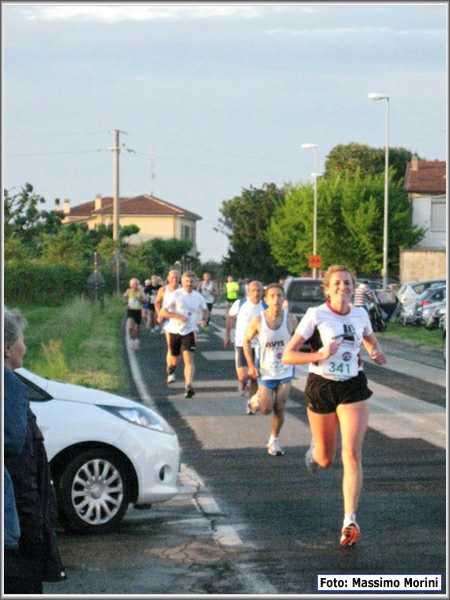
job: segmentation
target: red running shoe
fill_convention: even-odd
[[[355,545],[358,540],[360,536],[360,527],[355,523],[353,522],[343,527],[341,536],[340,541],[340,545],[344,547],[349,547]]]

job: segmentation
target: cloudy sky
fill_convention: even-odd
[[[390,145],[403,147],[428,160],[447,159],[447,2],[330,4],[314,3],[119,3],[2,3],[3,85],[3,187],[10,190],[30,182],[52,209],[55,198],[70,199],[72,207],[92,199],[98,194],[113,196],[113,130],[121,130],[120,143],[125,145],[120,155],[120,195],[152,194],[203,216],[198,225],[198,244],[202,260],[220,260],[227,251],[227,237],[216,232],[222,201],[241,195],[243,189],[260,188],[266,183],[311,182],[314,152],[300,148],[303,143],[318,144],[319,172],[328,154],[336,145],[355,142],[381,148],[385,144],[386,101],[370,102],[367,93],[378,92],[389,96]]]

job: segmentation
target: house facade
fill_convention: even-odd
[[[419,244],[412,249],[400,249],[400,274],[401,282],[416,280],[446,277],[446,209],[447,205],[446,170],[446,161],[422,161],[414,156],[407,166],[404,187],[412,204],[413,224],[427,229],[426,234]]]
[[[193,247],[189,254],[194,258],[197,256],[196,233],[196,223],[203,218],[192,212],[150,195],[143,194],[135,197],[119,197],[119,226],[136,225],[140,229],[139,233],[131,235],[128,239],[129,245],[138,245],[155,238],[170,239],[175,238],[180,240],[187,239],[193,241]],[[84,222],[91,230],[102,224],[107,226],[113,224],[114,215],[113,211],[114,199],[97,194],[94,200],[72,207],[70,205],[70,200],[65,199],[62,209],[57,200],[55,206],[55,210],[62,211],[64,215],[63,223]]]

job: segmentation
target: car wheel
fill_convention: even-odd
[[[83,452],[71,461],[63,471],[59,480],[58,492],[59,510],[63,523],[69,530],[81,533],[104,533],[113,530],[122,519],[128,507],[127,467],[122,457],[114,451],[105,449],[91,449]]]

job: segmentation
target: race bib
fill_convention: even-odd
[[[352,343],[347,346],[344,342],[335,354],[324,360],[321,364],[324,376],[333,379],[340,380],[344,380],[358,376],[358,357]]]
[[[184,316],[188,319],[183,323],[183,327],[190,327],[195,324],[195,322],[196,312],[189,311],[183,312]]]
[[[140,301],[136,298],[131,298],[129,301],[129,308],[134,309],[139,309],[140,307]]]

